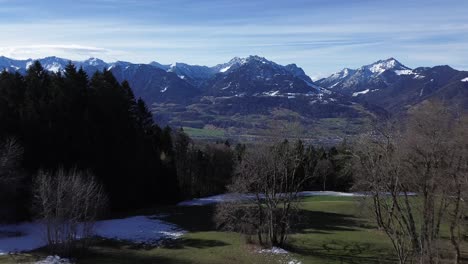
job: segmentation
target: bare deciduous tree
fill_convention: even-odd
[[[218,224],[228,229],[256,235],[259,243],[263,245],[281,245],[286,241],[297,207],[298,193],[306,181],[310,178],[307,160],[302,142],[298,141],[293,147],[286,141],[282,143],[266,146],[256,146],[247,150],[242,160],[237,167],[237,173],[232,184],[227,188],[230,192],[250,198],[248,202],[236,200],[232,202],[221,204],[217,207],[216,219]]]
[[[102,212],[107,200],[102,188],[96,181],[92,175],[88,173],[75,170],[67,171],[60,169],[55,174],[40,171],[35,180],[35,184],[34,188],[35,208],[39,216],[44,222],[46,226],[46,236],[49,246],[52,251],[67,255],[72,254],[75,249],[86,247],[88,242],[87,239],[93,235],[93,227],[95,221]]]
[[[356,157],[355,189],[368,192],[369,196],[363,202],[370,202],[370,207],[379,229],[383,230],[390,239],[400,263],[405,263],[410,256],[414,247],[418,247],[418,242],[415,225],[409,187],[406,183],[400,158],[400,149],[397,148],[399,139],[398,134],[388,134],[386,129],[378,129],[375,133],[360,139],[355,149]],[[417,245],[411,245],[414,241]],[[412,239],[416,236],[416,240]]]
[[[437,103],[427,103],[411,113],[406,128],[400,132],[396,128],[386,129],[378,129],[374,134],[362,139],[356,148],[356,166],[358,170],[355,188],[370,192],[375,219],[379,227],[384,230],[392,242],[401,263],[405,263],[411,256],[418,257],[421,263],[436,263],[440,255],[440,235],[441,225],[446,221],[450,225],[451,239],[455,252],[455,262],[460,264],[460,253],[459,246],[461,237],[460,230],[461,222],[464,218],[463,208],[464,206],[463,191],[466,187],[467,177],[467,142],[465,117],[458,116],[442,105]],[[417,197],[409,196],[413,192],[417,193]]]

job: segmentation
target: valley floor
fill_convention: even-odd
[[[155,263],[266,263],[285,263],[289,264],[308,263],[316,264],[339,263],[395,263],[391,250],[391,246],[384,234],[375,229],[375,226],[364,219],[364,209],[360,206],[359,197],[336,195],[322,195],[302,198],[300,225],[290,237],[288,244],[282,249],[268,251],[246,243],[246,238],[238,234],[218,231],[213,221],[214,207],[212,203],[196,206],[172,206],[136,212],[141,215],[157,215],[158,221],[170,223],[187,232],[176,239],[166,239],[158,246],[140,243],[132,243],[109,238],[98,240],[86,256],[74,261],[79,264],[96,263],[104,264]],[[0,256],[0,264],[9,263],[32,263],[46,258],[47,254],[40,249],[27,253]],[[465,244],[464,252],[468,254],[468,249]]]

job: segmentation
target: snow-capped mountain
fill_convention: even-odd
[[[200,87],[203,86],[204,82],[212,78],[219,73],[225,73],[229,70],[232,70],[237,68],[246,62],[246,59],[244,58],[235,57],[226,63],[216,65],[212,67],[196,65],[192,65],[184,63],[178,62],[171,64],[161,64],[155,61],[151,62],[150,65],[157,67],[166,71],[176,73],[180,78],[185,80],[196,86]]]
[[[39,60],[45,69],[52,72],[63,71],[71,61],[77,68],[82,67],[90,77],[97,71],[108,70],[114,74],[118,81],[128,80],[136,96],[141,97],[149,103],[173,102],[182,103],[197,100],[204,97],[243,98],[251,97],[264,98],[282,98],[289,100],[296,98],[305,98],[310,103],[345,103],[342,96],[349,97],[348,101],[371,103],[392,112],[406,108],[432,96],[449,100],[456,100],[464,104],[468,97],[464,94],[466,89],[468,74],[451,68],[447,66],[411,68],[407,67],[393,58],[383,60],[355,69],[346,68],[314,83],[299,66],[292,64],[284,66],[259,56],[251,56],[244,58],[236,57],[227,62],[210,67],[180,63],[166,65],[155,62],[148,64],[137,64],[121,61],[109,63],[94,57],[84,61],[76,61],[55,57],[47,57]],[[0,68],[9,71],[16,71],[22,74],[26,73],[28,67],[33,64],[34,60],[15,60],[1,56],[0,61]]]
[[[136,96],[144,99],[147,103],[171,101],[180,102],[184,102],[190,100],[195,96],[199,96],[199,90],[185,80],[178,77],[175,73],[166,71],[162,69],[146,64],[133,64],[125,62],[117,62],[110,65],[108,68],[114,75],[118,81],[127,80],[132,88]]]
[[[468,72],[460,71],[454,69],[448,66],[436,66],[431,68],[423,67],[412,70],[410,74],[400,75],[398,81],[390,85],[386,89],[374,90],[374,92],[363,94],[356,97],[359,101],[363,101],[379,105],[388,111],[393,113],[402,112],[426,100],[437,99],[453,105],[458,105],[465,109],[468,109],[468,83],[462,81],[468,76]],[[373,88],[369,87],[372,91]]]
[[[152,62],[149,64],[166,71],[175,73],[182,79],[201,89],[205,89],[208,81],[215,78],[215,76],[219,74],[220,76],[227,75],[246,65],[256,62],[267,65],[273,68],[279,74],[283,74],[285,70],[294,76],[301,79],[312,87],[316,87],[318,89],[309,76],[307,76],[303,70],[295,64],[291,64],[284,66],[279,65],[262,57],[256,56],[250,56],[245,58],[235,57],[228,62],[216,65],[212,67],[203,66],[186,64],[187,63],[176,63],[169,65],[164,65],[157,62]]]
[[[209,79],[216,73],[213,68],[205,66],[193,65],[182,63],[175,63],[170,65],[167,71],[175,73],[179,78],[183,79],[196,86],[199,87],[203,84],[203,82]]]
[[[275,96],[292,97],[298,95],[303,95],[307,96],[320,93],[319,87],[313,83],[311,79],[304,73],[302,69],[294,65],[283,66],[259,56],[250,56],[246,58],[233,58],[230,63],[214,66],[220,72],[207,82],[207,88],[210,93],[217,96]]]
[[[468,72],[458,71],[448,66],[425,67],[421,67],[413,69],[405,66],[393,58],[379,61],[372,64],[363,66],[358,69],[350,69],[346,68],[324,79],[317,81],[317,83],[331,90],[350,96],[356,101],[369,103],[380,106],[390,112],[397,113],[405,110],[426,100],[435,98],[449,102],[457,103],[468,110],[468,84],[462,81],[464,77],[468,76]]]
[[[331,90],[337,91],[349,95],[357,95],[366,93],[376,89],[384,89],[399,80],[399,76],[404,75],[413,75],[417,79],[417,74],[412,71],[412,70],[393,58],[391,58],[384,60],[380,60],[374,63],[360,67],[359,69],[353,69],[345,68],[339,72],[335,73],[328,77],[317,81],[318,84]]]
[[[15,60],[2,56],[0,56],[0,69],[5,70],[11,72],[18,71],[22,73],[24,73],[24,69],[26,68],[27,61],[25,60]]]
[[[235,57],[226,63],[219,64],[213,67],[214,72],[217,73],[225,73],[231,70],[235,70],[236,69],[247,62],[248,58],[245,58]]]

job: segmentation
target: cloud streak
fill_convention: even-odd
[[[8,46],[0,47],[0,53],[10,57],[21,59],[36,58],[43,56],[49,56],[53,54],[56,56],[63,56],[67,58],[74,59],[77,55],[80,59],[83,56],[91,57],[108,54],[109,50],[102,48],[77,45],[73,44],[71,45],[38,45],[16,46]]]

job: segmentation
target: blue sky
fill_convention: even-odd
[[[59,1],[43,0],[0,0],[0,55],[16,58],[38,58],[51,55],[79,60],[97,56],[107,61],[122,60],[143,63],[154,61],[162,63],[184,62],[210,66],[227,61],[235,56],[259,55],[282,64],[295,63],[304,68],[307,74],[315,78],[328,75],[345,67],[355,68],[385,58],[394,57],[410,67],[447,64],[459,69],[468,69],[468,1],[462,0],[299,0],[91,0],[63,0]]]

